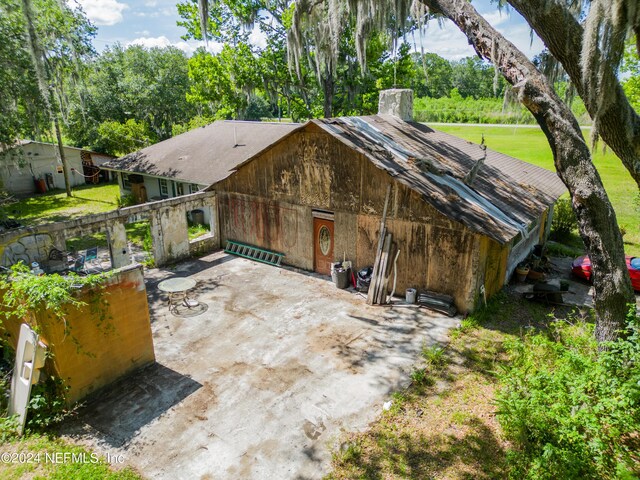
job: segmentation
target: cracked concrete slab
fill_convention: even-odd
[[[363,429],[379,415],[390,394],[408,383],[409,375],[424,346],[446,341],[448,330],[460,320],[411,306],[370,307],[359,293],[339,290],[324,277],[264,265],[218,252],[202,258],[181,263],[172,269],[152,270],[146,277],[157,363],[101,393],[79,413],[78,418],[64,426],[65,434],[105,454],[124,456],[126,463],[152,479],[195,479],[254,478],[258,479],[321,478],[329,469],[331,449],[343,431]],[[189,276],[199,281],[194,296],[207,307],[197,316],[176,317],[168,311],[166,300],[156,287],[160,280],[173,276]]]

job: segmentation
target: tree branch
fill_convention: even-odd
[[[510,5],[521,14],[540,37],[553,55],[563,66],[583,101],[591,118],[597,119],[598,134],[620,159],[640,188],[640,118],[631,106],[614,72],[610,67],[606,74],[609,80],[601,84],[611,86],[609,92],[595,91],[597,85],[589,85],[584,81],[580,61],[583,41],[584,29],[565,5],[557,0],[507,0]],[[607,105],[605,111],[598,111],[598,100],[600,96],[607,96]]]
[[[480,56],[491,61],[518,92],[520,101],[531,111],[547,137],[553,153],[557,172],[571,193],[573,208],[577,216],[581,235],[592,262],[595,293],[594,298],[597,324],[596,337],[600,342],[616,338],[625,321],[627,306],[634,298],[624,256],[623,245],[615,214],[597,171],[592,163],[589,149],[582,135],[578,122],[570,110],[562,101],[542,73],[538,71],[529,59],[490,25],[473,7],[467,0],[421,0],[430,10],[442,12],[465,34],[476,51]]]

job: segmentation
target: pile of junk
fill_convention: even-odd
[[[539,244],[535,246],[531,254],[517,266],[514,275],[516,282],[520,284],[528,283],[528,285],[518,289],[527,300],[540,301],[546,303],[563,304],[563,293],[569,292],[569,282],[565,280],[549,278],[552,271],[552,267],[549,259],[545,254],[545,247]]]
[[[351,261],[344,261],[342,262],[336,262],[331,265],[331,277],[337,288],[344,289],[351,287],[364,294],[368,293],[372,280],[374,270],[374,266],[368,266],[361,269],[354,274]],[[453,297],[426,290],[419,291],[414,288],[408,288],[405,293],[405,304],[415,304],[453,316],[457,313]],[[395,286],[388,298],[388,305],[395,291]]]

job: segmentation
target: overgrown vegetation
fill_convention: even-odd
[[[453,330],[449,346],[425,348],[420,362],[413,371],[411,386],[392,395],[391,406],[366,432],[344,436],[334,450],[332,479],[433,478],[498,478],[565,479],[637,478],[640,473],[640,447],[637,436],[640,426],[640,324],[630,314],[628,336],[599,353],[589,317],[566,309],[552,311],[544,305],[529,302],[514,294],[502,293],[490,300],[488,306],[467,317],[460,328]]]
[[[497,397],[499,419],[506,437],[513,444],[508,456],[511,477],[536,479],[557,478],[632,478],[640,473],[640,440],[637,436],[640,429],[640,324],[635,317],[635,304],[630,311],[627,336],[599,350],[593,335],[593,324],[572,314],[565,320],[551,322],[547,330],[528,334],[507,344],[509,361],[500,377],[500,388]]]
[[[33,320],[33,329],[38,330],[38,318],[36,314],[40,312],[46,312],[50,318],[64,322],[65,317],[69,308],[77,308],[88,304],[84,301],[79,299],[75,293],[81,289],[88,288],[96,295],[100,294],[106,280],[111,277],[112,272],[106,272],[82,276],[72,272],[65,276],[55,274],[38,276],[31,274],[29,267],[20,262],[12,266],[9,275],[0,276],[0,289],[3,293],[2,300],[3,308],[1,314],[5,319],[14,317]],[[107,299],[102,299],[104,307]]]
[[[147,267],[151,268],[155,266],[155,260],[153,254],[153,239],[152,239],[150,223],[146,220],[141,222],[131,223],[125,225],[128,240],[134,245],[142,249],[145,253],[145,258],[141,263]]]
[[[425,122],[485,124],[536,124],[535,120],[529,111],[523,106],[519,104],[506,104],[502,98],[489,97],[479,98],[472,96],[463,97],[457,88],[453,88],[447,96],[437,98],[425,97],[414,99],[414,116],[416,121]],[[573,110],[580,122],[588,125],[589,120],[582,103],[579,99],[575,99]]]
[[[61,276],[56,274],[37,276],[32,274],[27,266],[22,263],[17,263],[11,267],[9,274],[0,276],[0,292],[2,292],[2,308],[0,316],[5,319],[20,319],[28,323],[37,333],[41,333],[43,326],[40,322],[44,316],[50,321],[62,323],[64,335],[76,344],[78,352],[82,352],[82,346],[74,335],[66,319],[69,309],[87,306],[98,327],[108,331],[107,312],[108,301],[103,294],[104,283],[110,278],[111,272],[82,276],[72,273],[66,276]],[[34,387],[30,405],[30,412],[27,426],[32,429],[41,430],[61,420],[67,413],[65,398],[66,388],[62,380],[54,377],[47,377],[44,381]],[[78,298],[77,292],[85,287],[92,293],[88,301]],[[15,429],[10,420],[4,420],[1,428]],[[4,430],[2,436],[10,436],[12,430]],[[12,349],[5,343],[2,347],[4,352]],[[3,384],[5,394],[9,384]]]
[[[207,225],[197,224],[189,224],[188,229],[188,234],[189,240],[193,240],[197,238],[210,233],[210,230]]]
[[[578,224],[575,213],[572,208],[570,200],[565,198],[561,198],[555,204],[551,225],[551,235],[554,240],[562,241],[569,237],[571,233],[577,230]]]

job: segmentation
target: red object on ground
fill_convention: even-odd
[[[47,190],[45,179],[41,178],[39,179],[35,179],[34,182],[36,187],[37,193],[45,193]]]
[[[575,259],[572,264],[572,273],[578,277],[590,281],[592,276],[591,262],[588,256],[582,256]],[[640,257],[636,257],[626,256],[626,263],[630,276],[633,289],[640,292]]]

